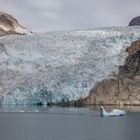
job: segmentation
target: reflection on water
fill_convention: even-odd
[[[99,112],[97,107],[80,107],[82,108],[78,107],[79,108],[71,107],[67,107],[51,106],[38,106],[32,105],[34,106],[29,106],[13,105],[2,105],[4,106],[0,106],[0,112],[24,112],[39,113],[55,114],[81,114],[85,115],[83,114],[88,115],[99,115]]]
[[[140,112],[140,106],[103,106],[107,109],[106,110],[110,111],[115,108],[123,110],[126,110],[128,112]],[[85,106],[87,107],[94,110],[99,110],[100,106]]]
[[[39,106],[33,105],[29,106],[25,105],[1,105],[0,108],[0,112],[36,112],[57,113],[80,113],[91,114],[95,113],[94,114],[99,112],[100,108],[100,106],[93,106],[93,105],[81,107],[68,107],[52,106]],[[115,108],[120,109],[122,109],[128,112],[140,112],[140,106],[122,106],[124,107],[116,106],[104,106],[104,108],[108,111],[110,111]]]
[[[50,106],[52,107],[38,106],[0,106],[0,140],[57,140],[137,140],[140,136],[140,132],[139,134],[140,127],[139,123],[140,113],[131,112],[127,112],[126,116],[120,117],[100,117],[99,112],[99,106],[92,106],[80,108],[64,107]],[[124,108],[127,109],[131,109],[135,111],[139,111],[139,107],[134,107],[132,108]],[[110,110],[118,107],[105,106],[105,109]],[[23,113],[15,113],[17,112],[25,112]],[[12,113],[6,113],[10,111]]]

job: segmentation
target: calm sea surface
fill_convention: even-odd
[[[33,107],[10,106],[4,106],[0,108],[0,140],[136,140],[140,139],[140,113],[134,111],[140,111],[139,107],[130,108],[126,108],[127,112],[125,117],[111,117],[103,118],[99,116],[99,108],[92,107],[78,108],[72,108],[50,107],[39,107],[31,106]],[[111,108],[106,107],[107,110],[110,110]]]

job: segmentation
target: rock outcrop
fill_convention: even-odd
[[[140,26],[140,16],[134,18],[130,21],[129,26]]]
[[[75,102],[76,105],[95,104],[117,105],[122,105],[120,104],[127,105],[140,105],[140,40],[135,40],[137,41],[132,42],[130,47],[125,50],[129,53],[129,54],[125,61],[125,63],[124,65],[119,67],[119,72],[115,77],[108,80],[104,80],[98,83],[96,83],[96,85],[90,92],[89,96],[83,99],[81,99]]]
[[[26,34],[30,34],[33,33],[29,31],[20,25],[18,21],[10,15],[3,12],[0,12],[0,36],[3,36],[13,34],[25,35]]]

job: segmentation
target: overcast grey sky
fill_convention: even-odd
[[[99,27],[108,26],[123,26],[128,25],[129,22],[133,17],[140,16],[140,0],[0,0],[0,10],[8,13],[14,16],[22,25],[31,30],[35,32],[42,32],[56,30],[78,29],[82,29]]]

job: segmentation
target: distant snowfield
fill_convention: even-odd
[[[125,51],[132,41],[140,37],[140,27],[112,27],[108,28],[100,28],[92,30],[78,30],[72,31],[54,32],[50,32],[42,34],[31,35],[21,36],[15,36],[13,35],[0,38],[0,104],[32,104],[43,103],[43,104],[59,102],[63,100],[75,100],[87,96],[92,88],[94,87],[95,83],[101,81],[110,77],[113,73],[117,73],[118,69],[118,66],[123,64],[125,59],[127,55]]]

